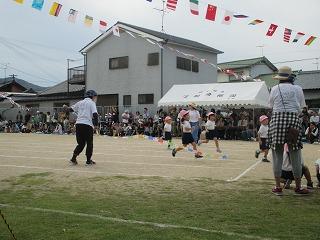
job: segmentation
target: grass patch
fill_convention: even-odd
[[[97,177],[85,179],[68,179],[68,184],[56,182],[45,182],[50,180],[50,174],[46,176],[21,176],[28,181],[19,181],[19,185],[13,183],[9,188],[0,192],[0,203],[6,203],[16,205],[59,210],[133,220],[198,227],[226,232],[232,232],[257,236],[282,239],[316,239],[317,235],[319,219],[318,209],[320,204],[319,192],[315,192],[310,196],[304,198],[293,196],[291,191],[281,198],[274,196],[270,193],[271,186],[262,181],[227,184],[225,182],[206,179],[187,180],[177,179],[117,177]],[[233,239],[248,239],[240,236],[230,236],[220,233],[199,232],[186,229],[165,229],[149,226],[113,222],[92,218],[50,213],[39,212],[21,209],[5,208],[4,210],[9,220],[15,229],[18,239],[108,239]],[[35,179],[42,179],[46,188],[28,184]],[[9,239],[3,225],[0,224],[0,239]]]

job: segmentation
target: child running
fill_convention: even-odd
[[[164,140],[168,142],[168,148],[169,150],[172,144],[172,118],[169,116],[168,115],[165,119],[164,132]]]
[[[255,155],[256,158],[258,158],[260,154],[260,153],[264,153],[264,156],[262,160],[264,162],[271,162],[267,159],[268,153],[268,149],[269,151],[267,144],[268,132],[269,126],[268,128],[269,121],[268,117],[266,115],[262,115],[259,120],[261,124],[261,125],[258,132],[258,136],[259,146],[260,150],[256,150]]]
[[[182,136],[182,143],[183,147],[181,146],[172,150],[172,156],[175,157],[177,152],[182,150],[190,144],[192,144],[193,150],[196,152],[195,155],[196,158],[201,158],[203,157],[201,153],[201,152],[198,151],[197,148],[195,141],[192,136],[191,132],[192,130],[191,125],[189,121],[190,117],[189,115],[189,111],[185,110],[182,110],[179,114],[179,115],[181,119],[181,124],[183,133]]]
[[[216,129],[215,128],[215,114],[212,112],[211,112],[207,114],[208,119],[205,125],[206,131],[206,135],[205,133],[206,140],[200,140],[198,144],[199,146],[203,143],[209,143],[210,140],[214,140],[216,148],[216,151],[219,153],[223,152],[220,150],[219,143],[217,138],[218,134]]]

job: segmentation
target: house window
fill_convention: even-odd
[[[188,71],[191,71],[197,73],[199,72],[199,62],[190,60],[190,59],[179,57],[177,57],[177,68],[180,69]]]
[[[131,95],[124,95],[123,98],[123,105],[126,106],[131,106]]]
[[[148,66],[155,66],[159,65],[159,53],[152,53],[148,54]]]
[[[138,104],[154,104],[154,94],[139,94],[138,97]]]
[[[109,61],[109,68],[110,70],[119,69],[125,69],[129,67],[129,58],[127,55],[126,57],[110,58]]]
[[[198,73],[199,71],[199,62],[195,61],[192,61],[192,72]]]
[[[237,81],[240,79],[238,78],[237,77],[233,75],[229,75],[229,81]],[[244,72],[243,71],[239,71],[237,72],[233,72],[240,77],[240,76],[244,75]]]

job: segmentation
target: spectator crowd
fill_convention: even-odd
[[[120,115],[116,110],[104,115],[99,115],[100,121],[98,133],[102,135],[115,136],[130,136],[139,134],[156,137],[163,136],[164,118],[169,115],[172,119],[172,134],[175,138],[181,136],[180,120],[178,114],[183,109],[175,108],[170,108],[167,112],[161,109],[152,116],[146,107],[142,113],[126,110]],[[260,110],[255,112],[246,108],[225,110],[206,109],[202,107],[198,108],[202,121],[200,121],[199,136],[205,125],[207,112],[212,112],[216,114],[216,129],[218,133],[218,139],[233,140],[254,140],[260,125],[259,118],[262,115],[267,115],[270,119],[271,111]],[[54,109],[53,112],[43,112],[37,111],[33,113],[27,110],[23,115],[20,110],[16,117],[16,121],[6,121],[0,116],[0,132],[13,133],[32,133],[55,134],[75,134],[75,127],[76,115],[67,113],[62,110]],[[300,116],[305,141],[310,143],[319,142],[319,134],[320,120],[318,112],[304,108]]]

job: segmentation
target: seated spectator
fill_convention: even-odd
[[[318,128],[314,122],[311,122],[309,127],[307,129],[305,133],[307,139],[309,143],[313,144],[314,142],[318,140],[319,134],[318,136],[319,132],[318,134]]]

